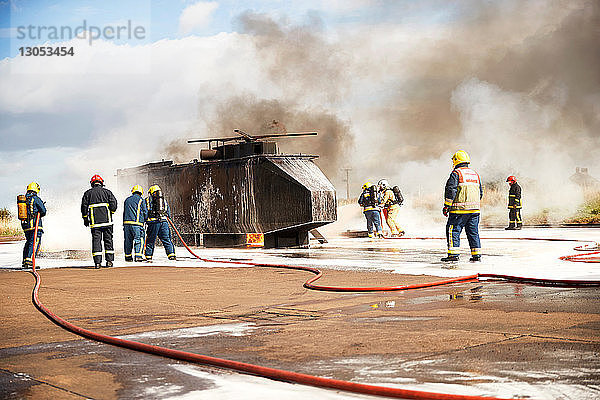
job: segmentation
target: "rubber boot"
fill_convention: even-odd
[[[481,255],[472,255],[470,259],[471,262],[480,262],[481,260]]]
[[[459,261],[459,256],[457,255],[451,255],[449,254],[448,256],[441,259],[441,261],[446,262],[450,262]]]
[[[113,262],[111,261],[106,261],[106,266],[104,267],[108,268],[113,267]]]
[[[95,265],[95,269],[97,269],[101,268],[101,264],[100,263],[96,263]]]

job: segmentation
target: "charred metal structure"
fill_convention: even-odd
[[[162,161],[117,171],[119,190],[124,192],[137,183],[146,187],[155,184],[159,184],[171,208],[173,219],[187,243],[209,247],[225,247],[245,245],[250,237],[258,236],[264,239],[264,247],[288,247],[309,245],[308,231],[335,221],[337,217],[337,209],[335,188],[313,161],[319,156],[298,154],[294,155],[278,154],[277,142],[262,140],[268,138],[317,134],[310,133],[252,136],[237,129],[238,137],[191,140],[187,143],[205,142],[209,148],[200,150],[201,161],[195,160],[186,164],[175,164],[171,161]]]

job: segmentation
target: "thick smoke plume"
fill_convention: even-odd
[[[600,39],[600,6],[594,1],[549,2],[508,0],[501,2],[465,1],[445,23],[433,25],[396,24],[387,26],[355,26],[347,31],[328,32],[319,17],[309,16],[305,24],[295,25],[284,19],[247,12],[237,18],[241,39],[249,41],[263,78],[253,89],[226,96],[213,96],[217,91],[227,92],[227,87],[212,88],[200,97],[198,114],[204,125],[202,130],[193,130],[193,137],[230,136],[234,128],[257,134],[287,131],[319,130],[320,137],[279,141],[283,151],[320,154],[320,167],[338,188],[344,188],[341,168],[351,167],[352,192],[357,195],[362,182],[385,177],[403,186],[405,191],[438,198],[450,168],[449,157],[457,149],[467,150],[483,179],[496,187],[514,173],[525,183],[530,211],[560,204],[572,211],[581,200],[574,188],[563,191],[573,193],[550,196],[541,189],[549,184],[567,185],[576,166],[588,166],[593,173],[599,164],[591,149],[600,149],[600,56],[597,50]],[[186,146],[180,138],[169,146],[170,157],[188,160],[197,156],[197,149]]]
[[[316,161],[325,174],[329,176],[335,176],[338,172],[338,166],[342,164],[350,149],[352,138],[349,134],[349,126],[327,111],[306,109],[290,103],[287,104],[276,100],[260,100],[251,95],[230,98],[217,106],[215,112],[215,117],[207,123],[206,133],[208,137],[225,137],[236,136],[233,129],[240,129],[252,135],[279,134],[290,132],[309,132],[318,131],[318,136],[298,137],[277,140],[281,151],[287,153],[317,154],[323,156]],[[187,160],[197,156],[198,148],[175,140],[168,147],[169,155],[177,160]]]

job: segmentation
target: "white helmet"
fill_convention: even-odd
[[[380,181],[379,179],[378,186],[380,190],[385,189],[389,187],[389,184],[387,180],[385,179],[381,179]]]

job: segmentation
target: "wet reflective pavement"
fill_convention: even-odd
[[[182,257],[175,263],[166,262],[160,254],[152,266],[171,265],[189,269],[187,275],[205,266],[194,280],[194,292],[180,286],[167,293],[164,280],[152,281],[150,276],[123,275],[130,267],[96,271],[77,268],[45,271],[49,280],[40,293],[64,314],[71,303],[60,304],[75,295],[86,274],[115,274],[115,282],[131,281],[132,293],[110,292],[88,314],[76,312],[68,320],[86,327],[146,343],[250,363],[357,382],[455,394],[551,399],[600,399],[600,289],[547,287],[490,281],[466,283],[411,291],[372,293],[317,293],[303,289],[300,284],[311,275],[293,271],[263,271],[285,281],[259,285],[251,298],[218,295],[210,301],[209,294],[218,289],[205,275],[212,269],[223,285],[245,285],[249,272],[242,279],[238,268],[203,263]],[[188,364],[80,339],[67,333],[64,340],[51,340],[60,336],[53,325],[37,316],[35,324],[48,331],[46,339],[33,344],[0,346],[0,398],[75,398],[246,399],[365,398],[369,397],[283,383],[209,367]],[[428,275],[457,276],[484,271],[532,276],[591,277],[600,275],[597,266],[557,261],[556,255],[572,254],[575,243],[517,241],[507,248],[504,240],[488,240],[483,263],[461,262],[448,266],[437,261],[445,252],[439,240],[378,241],[334,239],[328,244],[300,250],[197,250],[203,256],[224,259],[245,259],[320,267],[328,270],[322,279],[330,283],[369,285],[371,274],[401,284],[400,274]],[[181,308],[197,302],[197,309],[159,316],[144,308],[143,293],[133,292],[133,286],[140,284],[145,292],[161,288],[155,295],[159,310],[171,302]],[[89,262],[63,252],[60,257],[40,259],[43,269],[67,265],[83,267]],[[34,308],[27,299],[32,279],[28,276],[1,291],[24,297],[21,307]],[[0,246],[0,259],[10,259],[21,244],[15,244],[11,253],[6,245]],[[288,296],[274,296],[281,284]],[[188,294],[177,300],[170,295],[178,292]],[[8,275],[25,273],[4,271],[2,282]],[[233,268],[235,276],[229,278],[226,268]],[[350,271],[359,275],[350,279],[345,276]],[[174,321],[179,321],[185,326],[173,328]],[[61,285],[59,273],[68,278]],[[23,337],[30,330],[24,322]],[[87,295],[77,301],[85,304]]]

